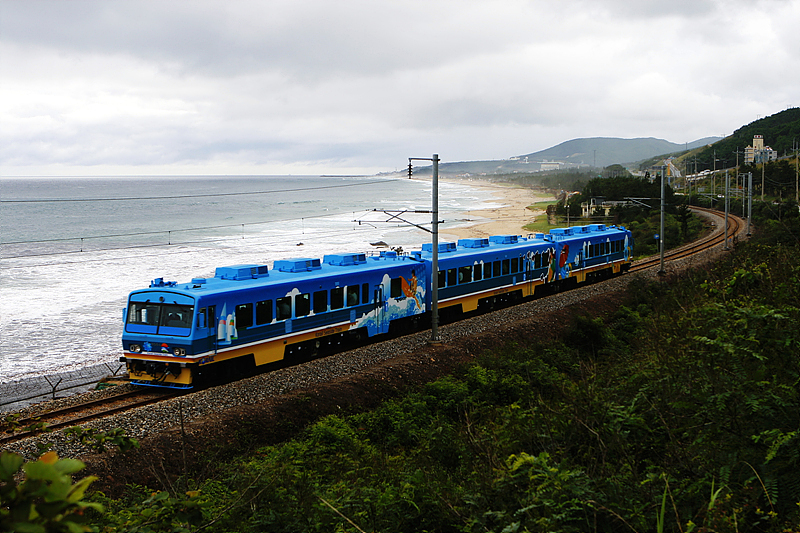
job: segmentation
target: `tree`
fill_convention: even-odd
[[[103,510],[102,505],[82,501],[86,490],[96,477],[92,476],[84,478],[76,483],[72,483],[71,475],[85,467],[83,462],[73,459],[60,459],[55,452],[47,452],[36,460],[25,463],[23,457],[15,453],[4,451],[0,454],[0,530],[33,533],[66,532],[74,533],[92,531],[87,525],[87,517],[85,513],[88,509]]]

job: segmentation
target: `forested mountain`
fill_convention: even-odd
[[[767,117],[757,120],[738,129],[731,135],[698,152],[697,157],[697,169],[702,170],[712,168],[714,156],[718,161],[716,168],[734,167],[737,160],[736,152],[739,152],[739,163],[743,163],[745,147],[752,145],[754,135],[762,135],[764,139],[764,144],[777,151],[780,158],[791,153],[795,142],[800,143],[800,108],[792,108]]]

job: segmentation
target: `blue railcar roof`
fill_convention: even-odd
[[[276,260],[272,269],[263,264],[249,264],[218,267],[213,278],[193,278],[189,283],[180,283],[159,278],[152,282],[149,289],[141,289],[133,292],[141,293],[150,290],[167,290],[188,295],[208,295],[231,290],[274,286],[290,283],[302,283],[307,281],[363,275],[368,272],[381,271],[397,266],[421,265],[432,258],[432,244],[424,244],[421,251],[414,251],[409,254],[399,254],[393,251],[383,251],[378,255],[368,256],[364,253],[338,254],[327,255],[321,260],[317,258],[304,258]],[[503,235],[474,239],[462,239],[457,242],[440,242],[438,247],[440,262],[471,255],[483,255],[498,252],[528,249],[533,246],[547,245],[568,240],[582,240],[628,233],[624,227],[590,224],[583,226],[575,226],[567,228],[554,228],[548,234],[536,233],[526,237],[515,235]]]
[[[275,261],[272,269],[263,264],[235,265],[217,268],[213,278],[194,278],[189,282],[164,281],[160,278],[153,281],[148,289],[141,289],[134,292],[167,290],[188,295],[206,295],[238,289],[276,286],[291,283],[301,283],[312,280],[353,276],[357,279],[367,273],[375,271],[382,272],[393,267],[421,265],[420,261],[407,255],[399,255],[395,252],[381,252],[381,255],[369,256],[365,254],[326,255],[324,259],[310,258],[288,259]]]

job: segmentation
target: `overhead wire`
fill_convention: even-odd
[[[290,189],[279,189],[263,191],[238,192],[230,193],[218,193],[187,195],[157,196],[141,197],[69,198],[33,199],[0,200],[0,203],[39,203],[62,202],[83,202],[106,201],[130,201],[151,200],[174,199],[239,196],[265,194],[308,191],[352,187],[384,183],[388,180],[378,180],[376,181],[352,183],[326,186],[298,188]]]

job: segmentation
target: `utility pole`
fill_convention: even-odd
[[[728,241],[728,232],[729,196],[729,176],[728,169],[726,169],[725,178],[725,241],[724,250],[727,251],[729,250]]]
[[[761,157],[762,173],[761,196],[761,201],[763,202],[765,198],[765,172],[766,160],[765,162],[766,151],[761,149]]]
[[[748,203],[747,226],[747,236],[749,237],[751,234],[750,226],[751,222],[752,208],[752,172],[748,172]]]
[[[661,175],[661,194],[660,217],[660,232],[659,236],[660,256],[660,266],[658,274],[662,276],[666,274],[664,267],[664,240],[665,218],[665,180],[666,166],[662,166]]]
[[[797,202],[800,209],[800,175],[798,172],[798,144],[796,140],[793,140],[793,146],[795,153],[796,180],[796,204]]]
[[[438,165],[440,160],[437,154],[433,154],[432,158],[409,158],[409,176],[411,171],[411,160],[417,160],[432,161],[432,228],[431,232],[432,238],[432,258],[431,291],[431,338],[429,342],[432,344],[437,344],[441,342],[438,332],[438,324],[439,320],[438,309],[438,228],[439,221],[438,212]]]

